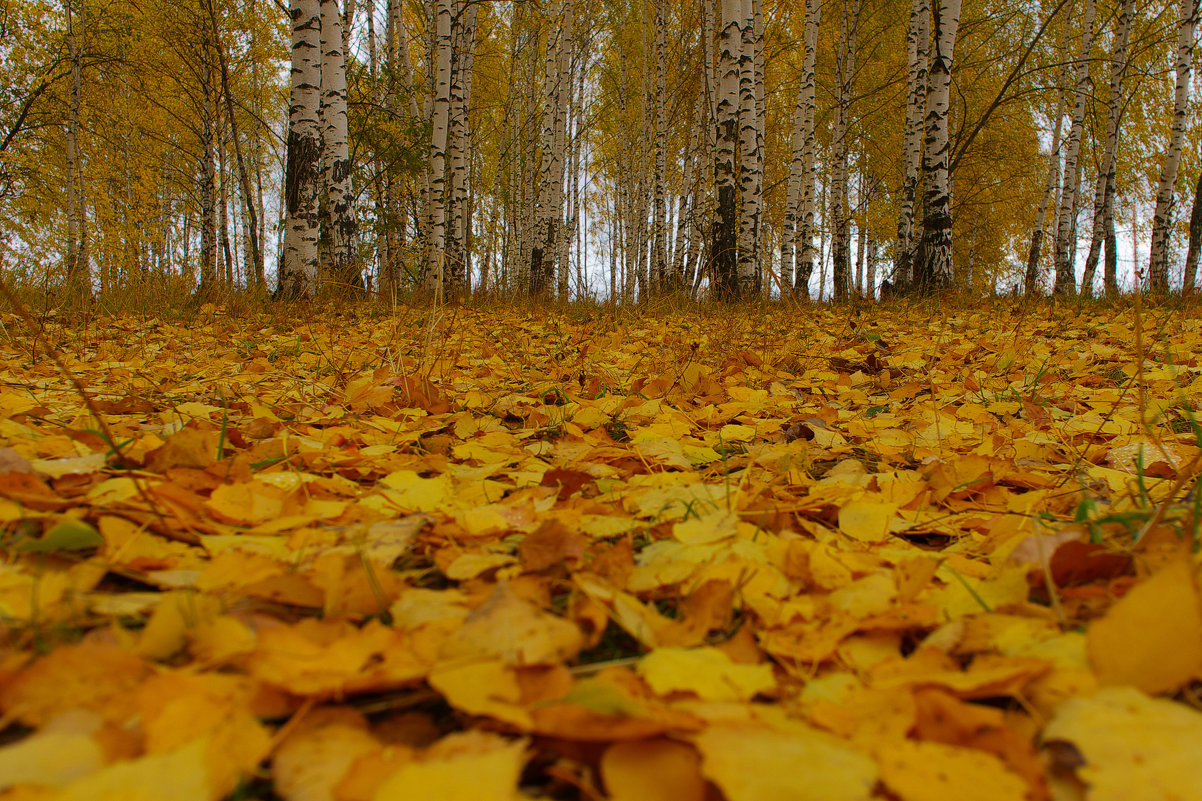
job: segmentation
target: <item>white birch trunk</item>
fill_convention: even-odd
[[[657,291],[665,291],[668,287],[667,262],[667,196],[666,183],[668,138],[666,104],[666,78],[667,72],[665,7],[668,0],[654,0],[654,38],[655,78],[654,117],[655,130],[653,190],[654,215],[652,283]]]
[[[909,286],[913,284],[914,214],[919,168],[921,164],[923,139],[923,127],[928,81],[930,25],[930,0],[912,0],[910,20],[907,36],[908,96],[903,145],[904,170],[900,194],[901,199],[898,218],[897,236],[894,248],[894,270],[893,281],[895,286]]]
[[[767,116],[765,69],[763,1],[753,0],[753,66],[756,131],[756,146],[753,194],[758,212],[755,227],[755,286],[758,291],[771,291],[772,281],[764,282],[764,271],[771,266],[765,263],[763,245],[765,238],[764,220],[765,206],[764,196],[765,140]]]
[[[740,296],[747,299],[758,293],[757,279],[759,270],[759,243],[762,196],[762,177],[760,117],[757,112],[755,54],[756,49],[755,0],[742,0],[741,45],[738,59],[739,79],[739,203],[737,270]]]
[[[722,299],[738,298],[740,287],[736,266],[737,244],[737,219],[735,173],[735,150],[740,137],[738,132],[740,73],[738,59],[742,44],[743,13],[741,0],[721,0],[721,12],[719,50],[717,67],[718,81],[716,112],[716,143],[714,149],[714,178],[717,201],[717,215],[713,229],[710,261],[712,282],[715,294]]]
[[[1085,106],[1090,90],[1090,54],[1093,43],[1096,0],[1085,0],[1083,15],[1082,43],[1079,57],[1075,65],[1075,82],[1073,115],[1065,147],[1064,172],[1058,214],[1058,226],[1054,260],[1055,276],[1053,290],[1054,294],[1066,294],[1076,290],[1075,265],[1071,256],[1073,252],[1075,223],[1079,191],[1079,167],[1080,149],[1084,131]]]
[[[71,84],[65,142],[66,178],[65,192],[67,232],[65,263],[67,281],[70,292],[77,297],[91,296],[91,278],[86,256],[86,249],[81,245],[83,205],[79,189],[82,184],[79,154],[79,139],[81,108],[83,60],[72,7],[72,0],[63,0],[67,21],[67,40]]]
[[[830,214],[832,223],[833,275],[833,296],[836,302],[850,298],[852,287],[850,256],[850,236],[847,205],[848,199],[849,161],[848,125],[855,70],[859,19],[863,0],[844,0],[840,42],[836,57],[836,116],[832,131],[832,184]]]
[[[1044,191],[1041,197],[1032,231],[1024,279],[1024,295],[1033,296],[1038,289],[1040,275],[1039,262],[1048,209],[1061,184],[1061,137],[1066,104],[1063,88],[1067,81],[1069,62],[1067,57],[1070,26],[1066,19],[1064,40],[1060,49],[1065,59],[1058,77],[1056,85],[1059,94],[1054,124],[1048,171]]]
[[[1199,19],[1199,0],[1180,0],[1179,32],[1175,70],[1176,74],[1173,117],[1169,143],[1160,179],[1153,222],[1149,260],[1149,280],[1151,289],[1158,292],[1168,291],[1169,242],[1173,223],[1174,194],[1187,118],[1192,58],[1195,42],[1195,33]]]
[[[684,155],[684,165],[681,188],[676,215],[676,231],[673,248],[672,267],[669,279],[670,288],[677,291],[685,285],[685,258],[690,216],[695,213],[695,198],[697,193],[695,169],[698,159],[699,135],[705,124],[705,95],[703,86],[695,99],[694,120],[690,132],[687,151]]]
[[[429,170],[429,196],[428,231],[426,241],[427,252],[422,284],[427,291],[439,290],[445,266],[446,228],[447,146],[451,98],[452,46],[452,17],[451,0],[435,0],[434,76],[434,97],[432,107]]]
[[[339,26],[342,50],[344,54],[349,54],[350,50],[350,38],[357,10],[357,6],[355,0],[345,0],[343,13],[341,17]]]
[[[324,148],[323,159],[331,278],[341,290],[361,290],[364,286],[355,251],[356,217],[353,203],[352,168],[349,151],[347,101],[346,62],[343,41],[342,20],[337,0],[321,0],[322,85],[320,110],[322,119]]]
[[[924,167],[927,179],[923,236],[915,264],[916,283],[922,291],[939,290],[950,286],[953,278],[953,239],[949,177],[949,121],[951,73],[962,0],[940,0],[933,27],[934,53],[930,65]]]
[[[571,16],[571,0],[558,0],[551,15],[547,17],[547,39],[544,66],[544,99],[540,140],[541,154],[534,214],[534,228],[530,253],[531,295],[545,297],[550,294],[553,284],[552,279],[557,276],[555,262],[559,217],[562,210],[563,172],[563,137],[560,130],[560,107],[563,97],[561,90],[561,57],[566,46],[564,41],[570,36]]]
[[[558,298],[567,302],[569,291],[569,267],[567,255],[571,233],[565,224],[565,211],[567,203],[566,180],[569,111],[574,79],[572,64],[574,16],[574,0],[566,0],[564,11],[563,28],[559,36],[555,107],[556,112],[552,175],[552,187],[554,206],[555,236],[548,244],[555,254]]]
[[[200,185],[199,189],[201,238],[199,271],[200,275],[199,291],[202,295],[214,292],[217,277],[218,243],[217,184],[215,98],[213,75],[209,62],[211,44],[207,31],[202,36],[202,59],[198,69],[201,88],[200,131],[201,158],[199,168]]]
[[[1087,257],[1081,284],[1081,293],[1087,297],[1092,295],[1094,278],[1105,233],[1105,219],[1113,200],[1113,186],[1118,145],[1118,135],[1122,109],[1122,83],[1127,67],[1128,44],[1134,13],[1134,0],[1123,0],[1118,19],[1111,60],[1106,137],[1102,160],[1099,166],[1095,190],[1094,210],[1089,252]]]
[[[469,264],[469,251],[467,221],[467,213],[470,165],[468,155],[471,145],[470,139],[469,116],[476,36],[478,3],[457,3],[455,21],[448,150],[449,178],[448,212],[450,229],[447,244],[447,260],[444,275],[444,288],[449,296],[463,296],[468,292]]]
[[[809,282],[817,252],[812,241],[817,230],[816,221],[816,191],[817,145],[815,130],[815,70],[821,3],[817,0],[807,0],[807,16],[803,35],[804,43],[802,86],[798,104],[804,104],[803,113],[800,220],[797,224],[798,255],[794,283],[795,288],[808,295]]]
[[[291,84],[285,182],[286,221],[276,297],[283,299],[314,297],[317,288],[319,215],[318,211],[319,177],[318,169],[322,147],[319,111],[321,73],[320,8],[318,0],[290,0],[289,12],[292,24]]]
[[[1196,185],[1189,229],[1189,237],[1184,268],[1182,294],[1194,294],[1200,250],[1202,252],[1202,173],[1201,171]]]

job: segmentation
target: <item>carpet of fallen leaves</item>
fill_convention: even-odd
[[[0,321],[0,799],[341,801],[547,798],[628,801],[1200,799],[1202,640],[1195,484],[1201,450],[1191,412],[1202,396],[1202,322],[1188,310],[1145,312],[1138,342],[1130,309],[1001,307],[927,313],[909,309],[672,312],[405,309],[305,317],[235,316],[208,305],[193,319],[40,319],[36,338],[15,315]]]

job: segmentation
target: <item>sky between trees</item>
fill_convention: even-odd
[[[824,292],[835,297],[936,289],[1095,292],[1120,289],[1119,258],[1134,259],[1135,277],[1151,289],[1192,288],[1198,249],[1199,125],[1189,80],[1197,34],[1198,0],[1045,0],[1036,4],[999,0],[695,0],[499,2],[370,0],[293,0],[288,8],[259,0],[186,0],[182,3],[15,0],[0,19],[5,90],[0,101],[0,201],[4,268],[24,283],[86,294],[159,284],[203,292],[248,288],[291,298],[329,291],[404,295],[414,290],[632,299],[700,289],[728,297]]]

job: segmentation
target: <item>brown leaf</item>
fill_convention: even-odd
[[[579,564],[584,558],[584,539],[578,534],[571,531],[559,520],[548,520],[541,524],[535,531],[524,538],[518,546],[518,556],[524,569],[531,572],[539,571],[557,565],[573,566]]]
[[[217,458],[217,448],[220,437],[220,432],[186,427],[170,437],[164,445],[147,453],[145,467],[152,472],[165,473],[169,468],[178,467],[203,469]]]

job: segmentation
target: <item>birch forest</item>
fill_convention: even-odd
[[[420,293],[633,301],[665,294],[834,299],[953,289],[970,294],[1193,290],[1199,253],[1200,127],[1191,79],[1199,13],[1197,0],[876,0],[548,0],[541,2],[447,0],[293,0],[287,8],[261,0],[189,0],[183,3],[7,0],[1,20],[4,82],[0,111],[0,205],[3,270],[27,285],[83,295],[114,293],[149,282],[178,292],[257,291],[285,299],[340,292],[394,298]]]
[[[1196,293],[1202,228],[1202,94],[1195,77],[1199,0],[0,0],[0,801],[1199,801],[1202,797],[1202,303]]]

